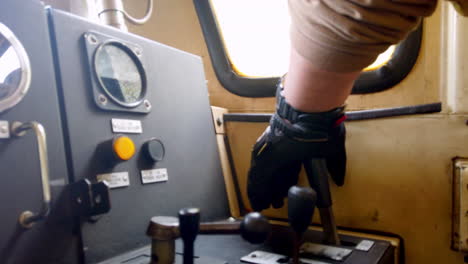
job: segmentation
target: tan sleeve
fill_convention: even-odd
[[[431,15],[437,4],[437,0],[289,0],[289,8],[292,20],[291,31],[291,40],[293,48],[304,57],[313,62],[315,66],[328,71],[348,72],[361,70],[373,62],[379,54],[387,49],[390,45],[395,44],[404,39],[420,23],[421,17]]]
[[[449,0],[447,1],[451,1],[456,9],[460,14],[464,16],[468,16],[468,0]]]

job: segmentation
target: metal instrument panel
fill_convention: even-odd
[[[200,207],[203,220],[211,220],[229,217],[229,212],[209,103],[202,62],[198,57],[146,39],[108,27],[93,24],[81,18],[56,10],[49,10],[54,36],[54,50],[57,57],[62,97],[66,118],[66,140],[68,144],[74,181],[86,178],[95,182],[97,175],[113,173],[128,173],[129,185],[117,183],[122,187],[111,189],[110,193],[112,208],[110,212],[88,221],[84,221],[81,229],[86,262],[91,263],[101,261],[129,250],[149,244],[151,240],[144,235],[150,218],[156,215],[176,215],[179,209],[189,206]],[[106,111],[96,105],[92,88],[96,79],[90,70],[83,35],[90,31],[109,36],[117,41],[125,41],[141,48],[140,56],[146,71],[148,88],[145,97],[151,104],[151,111],[147,114],[126,112]],[[102,152],[98,151],[96,146],[118,134],[124,134],[135,142],[136,155],[129,160],[111,166],[107,166],[103,160]],[[145,158],[143,144],[154,137],[164,144],[165,153],[164,159],[155,163],[148,162]],[[112,119],[136,120],[141,122],[141,133],[113,133]],[[164,176],[155,172],[152,176],[157,180],[143,184],[141,173],[153,169],[167,169]]]
[[[1,213],[0,224],[0,263],[78,263],[78,258],[76,252],[77,239],[72,232],[72,221],[66,206],[62,206],[66,201],[65,187],[68,181],[58,101],[46,13],[42,4],[38,1],[30,1],[2,0],[0,11],[0,22],[9,28],[22,45],[29,58],[31,73],[30,85],[23,97],[9,108],[0,113],[1,127],[3,136],[0,140],[0,176],[2,189],[0,193],[0,209]],[[28,132],[23,136],[17,138],[9,129],[17,121],[24,123],[34,121],[42,125],[47,136],[47,142],[50,178],[46,184],[50,186],[52,200],[50,213],[47,218],[34,224],[29,228],[22,227],[18,221],[21,214],[26,211],[37,213],[41,208],[43,197],[41,178],[41,170],[38,151],[38,143],[32,131]]]

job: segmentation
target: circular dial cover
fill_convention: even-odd
[[[100,45],[96,51],[94,59],[95,72],[98,80],[102,88],[111,99],[118,104],[125,107],[135,107],[141,104],[146,94],[146,75],[142,64],[138,57],[129,47],[122,43],[115,41],[109,41]]]
[[[31,69],[28,56],[23,46],[10,29],[1,23],[0,24],[0,113],[18,104],[26,94],[29,88],[31,79]]]

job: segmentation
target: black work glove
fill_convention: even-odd
[[[277,110],[271,119],[269,126],[255,144],[252,151],[251,167],[248,173],[247,193],[252,207],[256,212],[269,208],[271,204],[275,208],[282,208],[284,199],[287,195],[289,188],[297,183],[299,174],[303,161],[312,158],[325,158],[331,175],[335,182],[339,185],[343,184],[346,165],[345,138],[345,128],[342,122],[345,118],[343,106],[327,112],[317,113],[305,113],[297,111],[287,104],[282,96],[278,95]]]

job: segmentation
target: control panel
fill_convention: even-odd
[[[148,244],[148,239],[143,232],[150,218],[156,215],[176,215],[180,208],[191,206],[199,208],[204,212],[201,216],[203,220],[213,220],[230,217],[215,137],[203,67],[201,58],[149,40],[105,26],[97,25],[71,14],[51,9],[50,14],[57,73],[60,77],[58,87],[64,119],[64,128],[67,152],[73,182],[79,182],[85,179],[92,183],[105,181],[109,188],[109,212],[91,217],[81,217],[81,230],[85,260],[90,263],[101,261],[128,250],[137,248]],[[74,201],[76,207],[83,196],[76,195]],[[89,200],[96,204],[92,196]]]

